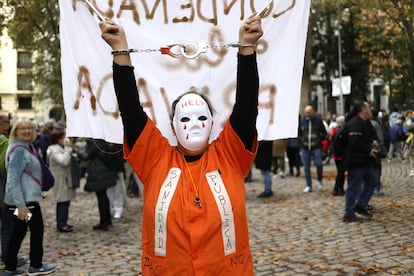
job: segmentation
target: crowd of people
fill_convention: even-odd
[[[308,193],[313,191],[311,172],[312,163],[316,168],[317,185],[320,190],[324,190],[323,175],[323,166],[334,160],[336,168],[336,178],[331,192],[333,196],[345,196],[345,209],[344,222],[361,221],[354,213],[367,217],[372,217],[372,207],[369,202],[373,194],[384,195],[381,180],[382,162],[386,160],[390,162],[395,159],[403,163],[409,161],[409,176],[414,177],[414,151],[413,147],[414,127],[414,110],[398,111],[394,110],[390,115],[384,110],[376,110],[370,106],[368,102],[362,102],[356,101],[349,112],[342,116],[322,116],[316,113],[311,105],[306,106],[299,118],[298,137],[271,141],[259,141],[259,147],[256,159],[256,168],[260,170],[263,176],[264,190],[258,197],[270,197],[274,195],[272,188],[272,173],[274,177],[300,176],[300,168],[303,167],[306,185],[303,192]],[[335,150],[334,145],[339,145],[338,141],[342,135],[343,147]],[[285,157],[289,165],[289,172],[285,172]],[[250,182],[250,175],[245,181]]]
[[[125,175],[123,167],[122,146],[105,142],[99,139],[78,139],[85,142],[84,146],[75,139],[66,138],[64,125],[51,120],[45,124],[38,124],[26,119],[19,119],[11,126],[9,117],[5,114],[0,114],[0,167],[2,220],[1,239],[1,266],[4,270],[2,275],[21,275],[24,271],[17,268],[30,260],[28,275],[40,275],[53,272],[57,266],[42,264],[44,226],[39,203],[42,199],[41,189],[32,179],[40,176],[40,169],[36,164],[38,158],[43,158],[48,164],[55,178],[55,184],[52,190],[53,197],[56,202],[56,230],[67,234],[75,229],[68,223],[70,202],[76,197],[76,186],[72,182],[74,158],[79,170],[84,170],[83,174],[79,172],[78,177],[87,177],[85,190],[96,192],[100,221],[92,229],[105,231],[112,227],[112,218],[120,218],[126,202]],[[337,171],[335,182],[332,191],[332,196],[345,196],[344,222],[362,221],[357,214],[367,218],[372,217],[372,207],[369,202],[373,194],[384,195],[381,185],[381,162],[385,160],[389,162],[409,162],[409,176],[414,176],[414,112],[410,110],[401,112],[393,111],[391,117],[384,110],[376,111],[366,102],[356,102],[345,116],[333,116],[328,120],[316,114],[312,106],[306,106],[299,118],[298,137],[268,141],[258,141],[257,154],[254,161],[256,168],[260,170],[264,180],[264,190],[258,198],[274,196],[272,188],[272,178],[299,177],[303,166],[305,181],[304,193],[313,192],[313,187],[310,172],[312,161],[316,168],[316,175],[319,189],[325,188],[322,180],[324,153],[327,149],[330,156],[335,163]],[[332,145],[336,135],[342,129],[347,136],[345,153],[335,155],[332,148],[324,149],[324,140]],[[30,227],[31,240],[29,257],[18,256],[21,243],[27,231]]]
[[[45,124],[37,125],[28,119],[18,119],[11,127],[9,117],[5,114],[0,114],[0,160],[2,223],[1,236],[2,246],[1,255],[3,275],[21,275],[24,271],[17,268],[30,260],[28,275],[40,275],[53,272],[57,267],[42,263],[44,226],[39,203],[42,199],[41,189],[32,179],[41,177],[37,158],[43,158],[48,164],[55,178],[55,184],[52,190],[56,206],[56,230],[65,233],[72,232],[75,226],[68,224],[70,202],[76,197],[76,187],[73,183],[73,158],[84,171],[83,175],[79,172],[78,177],[86,176],[85,190],[96,192],[100,218],[99,223],[92,229],[105,231],[112,227],[112,218],[120,218],[126,202],[122,145],[111,144],[99,139],[79,139],[87,144],[79,148],[75,139],[66,138],[64,124],[58,124],[52,120]],[[315,166],[319,190],[325,187],[322,181],[324,141],[332,145],[338,132],[345,133],[346,146],[342,154],[334,153],[332,146],[327,150],[335,162],[337,173],[332,192],[332,196],[345,196],[344,222],[362,221],[357,214],[367,218],[372,217],[372,207],[369,202],[373,194],[384,195],[381,185],[381,163],[384,159],[390,162],[409,162],[409,176],[414,176],[414,111],[408,110],[389,117],[385,111],[374,111],[367,102],[356,102],[345,116],[334,116],[331,120],[327,120],[316,114],[312,106],[306,106],[299,119],[298,137],[271,141],[258,141],[255,165],[262,173],[264,184],[264,191],[257,196],[261,198],[275,196],[272,187],[272,178],[297,177],[301,175],[301,167],[304,167],[305,185],[304,193],[313,192],[310,170],[312,162]],[[30,247],[30,257],[18,256],[21,243],[27,231],[30,227],[31,242]]]
[[[96,192],[100,219],[99,224],[91,228],[95,230],[107,230],[112,225],[111,216],[116,219],[121,218],[126,202],[125,175],[122,145],[109,143],[99,139],[81,138],[76,139],[65,137],[65,123],[58,123],[52,119],[43,125],[24,118],[15,120],[12,125],[8,114],[0,113],[0,153],[1,253],[1,259],[0,268],[3,276],[14,275],[24,275],[25,271],[17,268],[31,261],[26,275],[41,275],[55,272],[56,266],[42,263],[44,226],[40,202],[44,198],[42,176],[41,159],[46,163],[54,179],[54,184],[51,193],[56,204],[56,230],[63,233],[69,233],[73,231],[75,226],[69,224],[69,210],[71,201],[76,197],[76,190],[80,185],[80,178],[86,177],[85,190]],[[18,256],[21,244],[26,235],[28,228],[30,229],[30,248],[29,257],[23,256]],[[83,140],[85,145],[81,146]]]
[[[337,170],[337,176],[332,191],[332,196],[345,196],[343,221],[347,223],[360,221],[359,215],[372,218],[370,200],[374,193],[383,194],[381,183],[381,160],[398,158],[403,162],[410,159],[410,176],[414,176],[414,156],[413,147],[414,111],[387,115],[386,111],[374,112],[367,101],[355,102],[348,114],[327,119],[318,115],[311,105],[307,105],[299,118],[297,137],[272,141],[257,141],[256,122],[258,111],[259,80],[255,46],[263,33],[259,16],[253,15],[240,25],[237,76],[236,99],[234,107],[218,138],[210,142],[210,136],[213,123],[213,109],[208,99],[196,91],[185,92],[174,101],[171,110],[171,123],[178,145],[171,146],[142,108],[123,27],[110,20],[99,22],[103,38],[113,50],[113,75],[115,91],[122,116],[125,138],[123,145],[112,144],[100,139],[86,139],[86,146],[79,148],[77,139],[65,137],[65,126],[52,121],[38,126],[28,119],[17,119],[10,128],[10,117],[0,113],[0,160],[2,223],[1,235],[3,275],[22,275],[26,272],[18,267],[30,261],[27,275],[41,275],[55,272],[56,266],[42,263],[44,226],[40,202],[43,198],[41,180],[42,176],[40,158],[47,163],[55,179],[52,191],[56,206],[56,230],[63,233],[71,233],[76,226],[70,224],[69,208],[79,186],[79,177],[86,176],[85,190],[96,193],[100,221],[92,230],[105,231],[112,227],[112,218],[120,218],[125,204],[125,185],[124,156],[144,185],[144,196],[142,236],[142,275],[154,275],[153,267],[157,267],[157,274],[191,275],[198,274],[213,275],[253,275],[253,260],[250,251],[245,201],[245,188],[243,180],[248,181],[253,163],[263,176],[264,190],[258,197],[262,198],[274,196],[271,178],[299,177],[303,166],[305,193],[311,193],[314,189],[311,173],[312,164],[316,167],[317,187],[321,190],[325,189],[323,178],[324,160],[334,159]],[[30,228],[30,258],[18,256],[21,244]],[[344,147],[340,154],[332,151],[332,145],[341,137]],[[285,157],[289,161],[286,174]]]

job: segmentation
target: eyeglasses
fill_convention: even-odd
[[[22,131],[28,130],[32,130],[35,128],[31,127],[18,127],[15,129],[20,130],[24,130]]]

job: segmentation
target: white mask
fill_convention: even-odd
[[[210,110],[206,101],[198,95],[193,93],[190,93],[183,96],[176,105],[175,112],[173,119],[173,126],[178,142],[186,149],[192,151],[197,151],[202,149],[208,142],[211,133],[212,125],[212,118]]]

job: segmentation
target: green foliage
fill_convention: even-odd
[[[413,30],[414,26],[413,22],[414,16],[414,4],[412,0],[404,0],[400,1],[392,0],[376,0],[371,2],[371,12],[377,16],[372,20],[372,24],[366,24],[366,29],[371,29],[374,34],[371,45],[377,44],[377,47],[371,47],[372,56],[378,61],[378,69],[373,75],[381,78],[390,85],[390,109],[399,108],[397,109],[412,108],[414,92],[412,88],[414,84],[414,39]],[[366,42],[364,46],[368,46]]]
[[[367,56],[362,49],[358,48],[358,40],[361,35],[361,30],[358,26],[360,23],[358,15],[360,12],[360,7],[354,4],[350,1],[340,1],[340,7],[336,1],[314,1],[313,4],[312,16],[316,18],[316,24],[311,35],[313,36],[312,50],[314,63],[321,65],[323,82],[318,84],[322,86],[325,95],[331,95],[331,79],[339,77],[339,67],[338,44],[339,25],[340,25],[342,69],[342,76],[350,75],[352,79],[351,95],[344,98],[347,102],[351,102],[355,99],[365,99],[368,91],[368,82],[369,78],[368,73],[369,61]],[[338,18],[338,12],[340,12],[340,18]]]
[[[42,90],[41,97],[46,98],[51,97],[58,105],[63,103],[62,96],[60,58],[59,23],[59,9],[57,0],[40,1],[24,0],[7,0],[7,5],[11,10],[11,14],[10,18],[6,20],[5,24],[8,29],[9,35],[13,41],[16,49],[24,49],[32,52],[34,60],[31,74],[36,85],[40,86]]]
[[[6,15],[5,5],[1,0],[0,3],[0,35],[2,31],[5,26],[5,23],[4,25],[6,18],[5,14]]]
[[[337,40],[338,18],[338,4],[341,11],[341,36],[343,75],[350,75],[352,79],[352,94],[347,99],[349,103],[354,99],[365,99],[368,91],[368,81],[380,77],[385,83],[390,85],[390,110],[394,107],[402,108],[411,107],[414,103],[408,99],[414,99],[414,23],[414,2],[410,0],[367,0],[363,1],[349,0],[314,0],[312,4],[311,22],[313,17],[316,22],[311,32],[312,54],[314,68],[318,63],[322,69],[321,76],[324,81],[321,85],[328,96],[331,92],[330,83],[331,79],[338,76],[338,44]]]

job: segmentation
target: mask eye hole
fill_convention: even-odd
[[[184,117],[180,119],[180,122],[184,122],[183,123],[191,121],[190,120],[190,118],[186,117]]]
[[[207,119],[207,117],[203,115],[201,116],[200,117],[199,115],[198,120],[202,121],[206,121]]]

